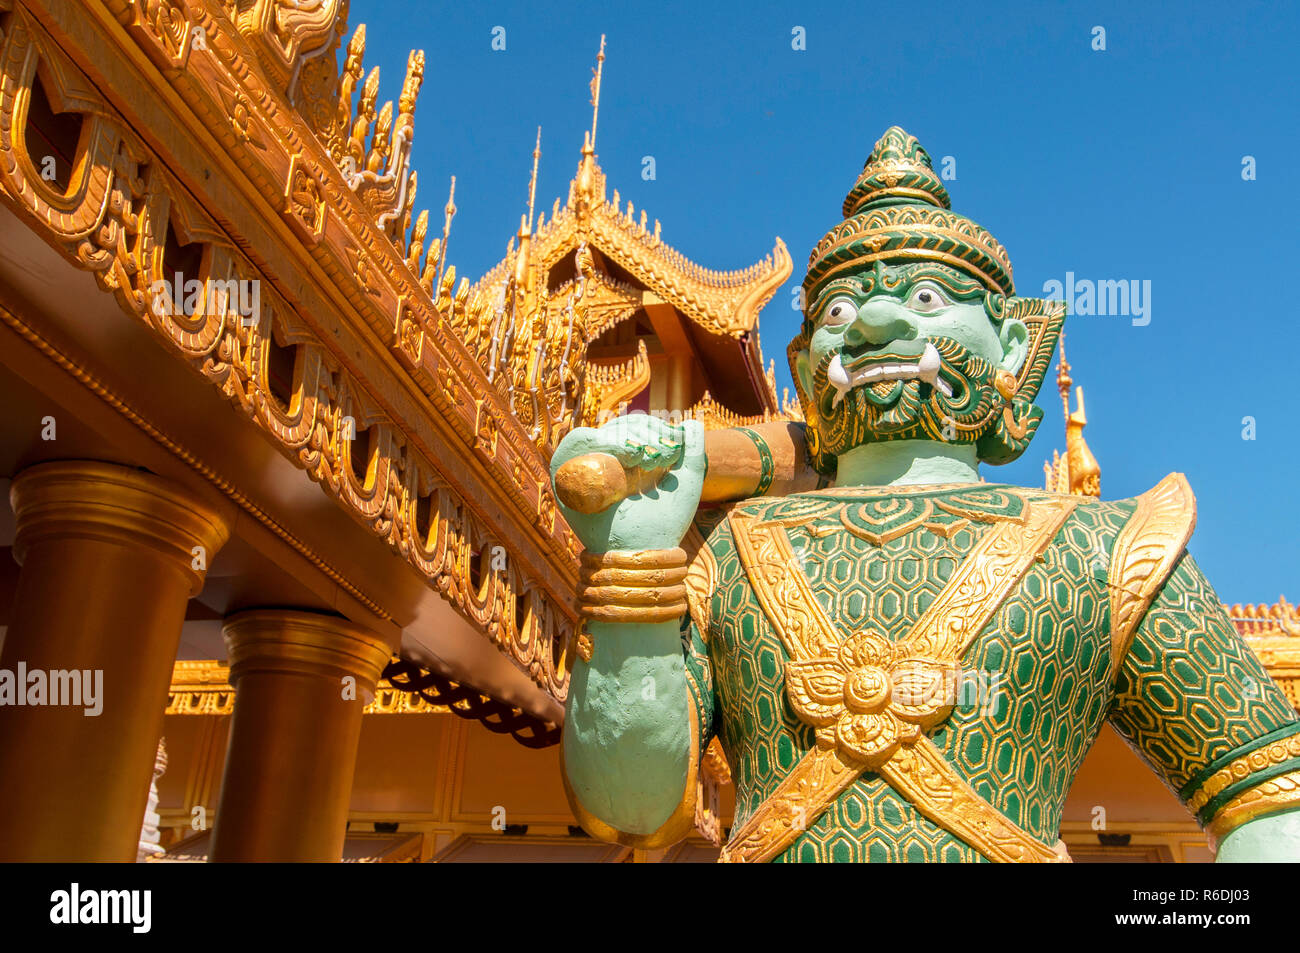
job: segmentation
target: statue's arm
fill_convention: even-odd
[[[581,822],[594,836],[648,848],[672,843],[689,831],[694,819],[695,772],[699,761],[700,732],[687,680],[678,623],[631,625],[588,623],[593,645],[591,661],[577,661],[571,681],[563,737],[563,769],[571,803]]]
[[[588,616],[571,678],[563,734],[563,772],[570,803],[585,828],[596,837],[645,848],[670,844],[688,833],[694,821],[695,773],[708,730],[697,712],[712,709],[712,699],[697,699],[699,679],[689,677],[682,636],[684,558],[675,564],[677,548],[695,513],[705,470],[702,429],[695,421],[678,428],[648,416],[623,417],[597,430],[582,428],[565,437],[552,462],[552,475],[566,461],[584,453],[605,452],[617,456],[624,465],[653,469],[672,464],[656,486],[592,515],[564,509],[565,517],[588,549],[582,600]],[[646,605],[664,607],[663,618],[647,621]]]
[[[1164,780],[1217,843],[1219,861],[1264,860],[1300,861],[1300,716],[1238,634],[1212,588],[1192,558],[1184,552],[1148,608],[1119,666],[1111,721],[1119,732]]]
[[[1247,822],[1229,832],[1219,844],[1216,861],[1220,863],[1263,862],[1295,862],[1300,859],[1300,806],[1288,810],[1263,816]]]

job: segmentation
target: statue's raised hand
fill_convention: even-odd
[[[677,425],[643,414],[620,416],[598,428],[577,428],[566,436],[557,449],[550,464],[553,484],[558,470],[568,462],[594,454],[606,454],[616,459],[636,491],[596,512],[582,512],[565,505],[564,494],[557,490],[562,512],[586,548],[592,552],[657,550],[675,548],[684,536],[699,504],[707,462],[702,425],[696,420]]]

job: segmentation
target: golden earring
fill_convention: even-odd
[[[995,387],[999,394],[1005,399],[1009,401],[1013,398],[1016,392],[1018,385],[1016,376],[1005,370],[997,370],[994,381]]]

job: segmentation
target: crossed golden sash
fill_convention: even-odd
[[[738,553],[765,614],[787,650],[786,695],[799,718],[816,728],[816,743],[732,837],[720,857],[721,862],[762,862],[782,854],[863,772],[876,771],[924,816],[996,862],[1059,862],[1069,859],[1017,826],[969,786],[926,734],[950,715],[953,700],[949,691],[957,663],[1031,565],[1042,554],[1078,502],[1057,498],[1026,503],[1020,516],[999,521],[986,532],[938,596],[899,643],[867,631],[842,641],[811,589],[780,520],[766,521],[737,509],[728,516]]]

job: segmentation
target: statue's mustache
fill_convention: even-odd
[[[994,385],[996,366],[951,338],[927,338],[919,355],[915,345],[885,345],[876,351],[855,354],[842,349],[829,352],[820,360],[813,377],[813,396],[824,425],[826,448],[834,454],[864,441],[916,437],[962,442],[974,442],[993,421],[1002,403]]]
[[[926,341],[923,353],[914,360],[904,359],[900,360],[878,359],[865,364],[858,361],[852,369],[845,369],[841,351],[830,354],[826,369],[827,383],[835,389],[831,407],[838,406],[847,392],[862,384],[883,381],[918,379],[936,388],[947,397],[953,397],[953,386],[938,374],[942,361],[938,350],[932,342]]]
[[[866,362],[859,356],[846,362],[842,348],[824,355],[814,373],[814,390],[824,412],[833,413],[850,393],[866,386],[876,393],[873,403],[880,404],[892,388],[882,387],[889,382],[912,382],[929,385],[935,398],[940,398],[954,410],[965,410],[972,393],[986,384],[991,386],[996,369],[988,360],[975,354],[956,340],[944,336],[926,340],[924,351],[919,357],[901,358],[892,357],[887,346],[877,356],[871,354]]]

